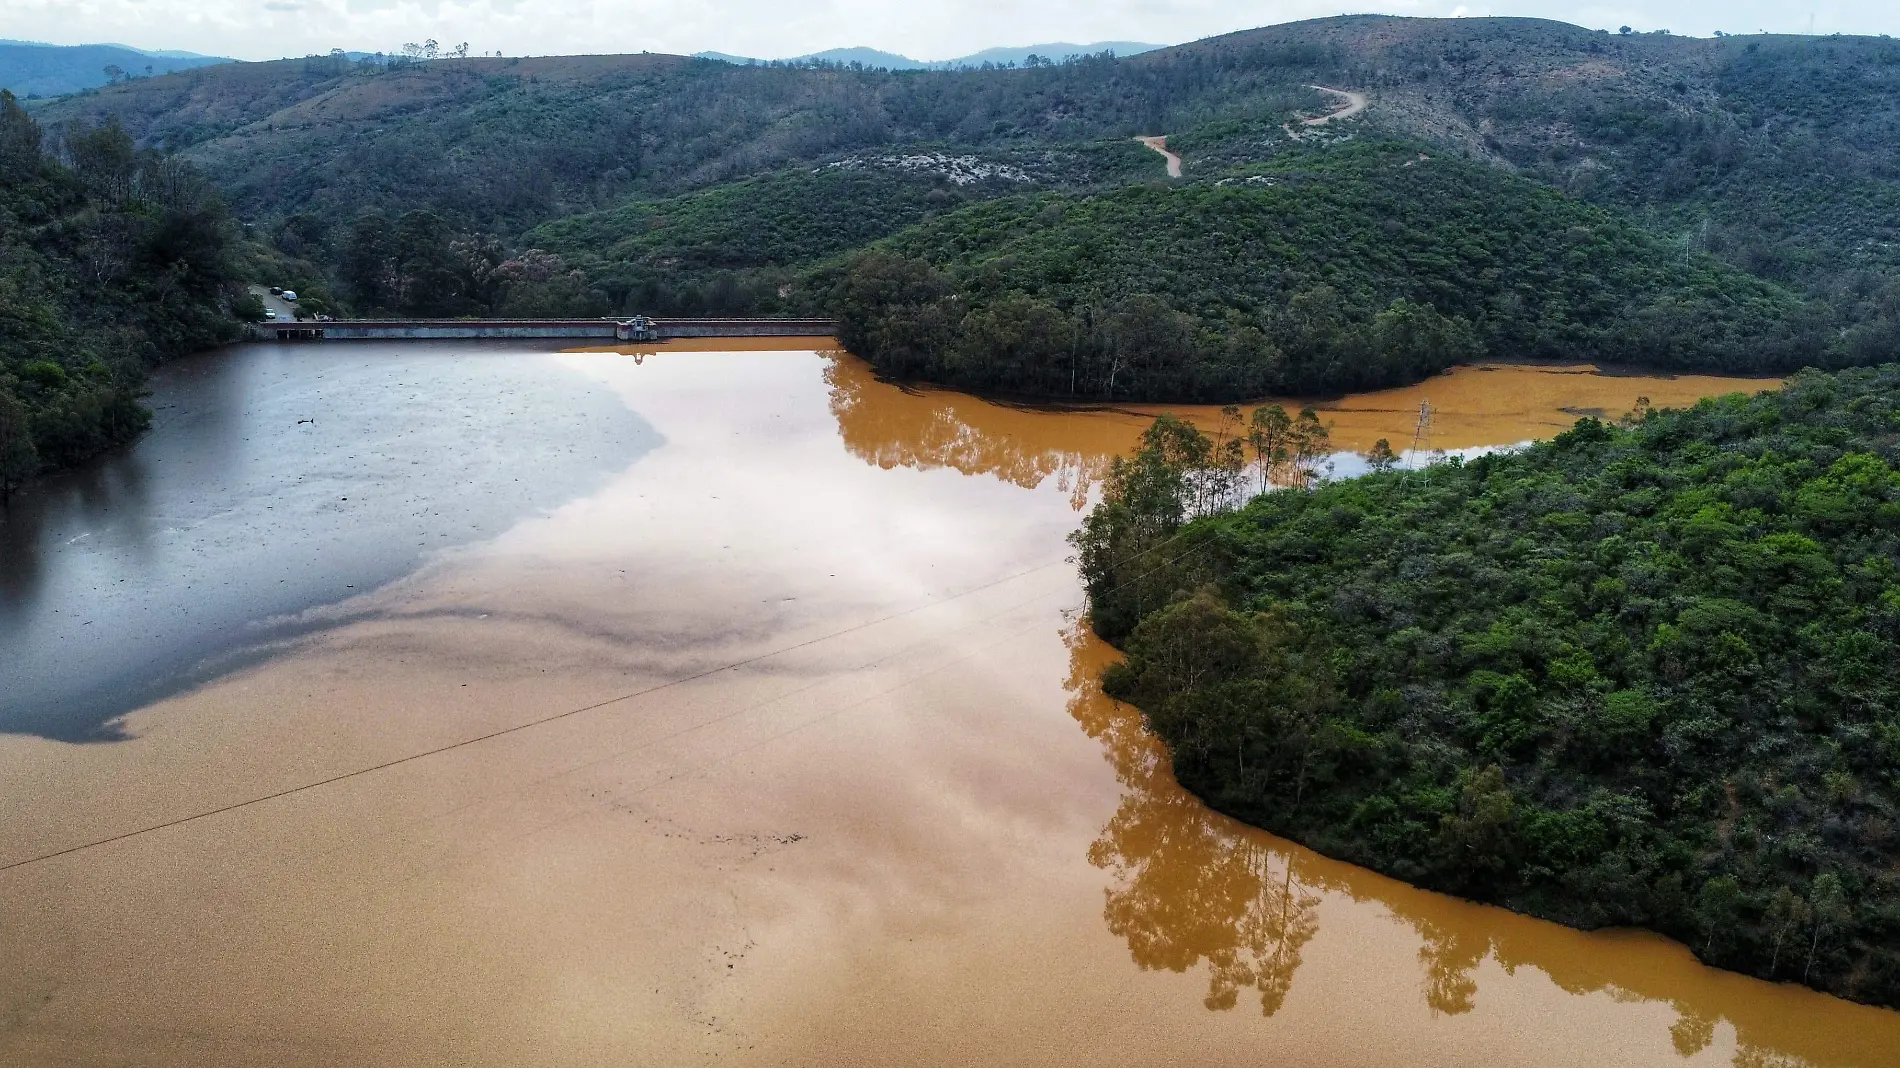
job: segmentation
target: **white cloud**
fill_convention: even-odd
[[[476,51],[522,54],[661,51],[685,53],[705,49],[771,57],[851,45],[867,45],[923,58],[944,58],[995,45],[1124,39],[1172,43],[1262,25],[1341,13],[1337,0],[977,0],[815,0],[795,5],[776,0],[276,0],[5,0],[0,5],[0,36],[72,44],[114,40],[149,48],[181,48],[256,60],[332,49],[390,50],[412,40],[468,41]],[[1371,0],[1355,10],[1430,16],[1501,14],[1558,18],[1604,29],[1622,25],[1704,36],[1715,31],[1900,33],[1900,5],[1887,0],[1817,0],[1800,8],[1778,0],[1633,0],[1581,7],[1555,0],[1520,0],[1512,5],[1476,7],[1451,0]]]

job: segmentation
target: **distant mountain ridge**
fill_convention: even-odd
[[[111,79],[105,68],[116,67],[131,77],[154,76],[234,61],[227,58],[207,56],[173,50],[151,51],[115,44],[64,46],[0,39],[0,87],[22,98],[56,96],[107,85]]]
[[[1138,42],[1111,41],[1080,45],[1062,42],[1048,43],[1017,47],[995,47],[952,59],[933,61],[916,60],[903,55],[866,47],[842,47],[789,58],[777,62],[823,62],[849,65],[855,63],[868,67],[895,70],[946,70],[967,67],[981,68],[985,62],[995,66],[1025,65],[1030,55],[1059,62],[1072,56],[1100,54],[1106,50],[1123,57],[1157,50],[1168,46]],[[694,58],[714,59],[739,65],[764,63],[771,61],[713,51],[694,53]]]
[[[203,59],[219,59],[229,61],[229,57],[221,57],[175,49],[147,49],[116,42],[96,42],[88,45],[72,46],[55,45],[48,42],[0,38],[0,45],[21,45],[50,48],[73,47],[90,47],[94,46],[120,48],[148,56],[172,58]]]

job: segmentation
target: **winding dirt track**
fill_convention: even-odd
[[[1362,93],[1335,89],[1312,84],[1309,88],[1337,96],[1346,102],[1344,106],[1326,115],[1303,119],[1302,125],[1311,127],[1323,125],[1335,120],[1351,118],[1365,111],[1369,104],[1368,97]]]
[[[1344,105],[1325,115],[1301,119],[1300,127],[1318,127],[1333,121],[1352,118],[1364,112],[1369,107],[1369,99],[1365,93],[1337,89],[1316,85],[1307,87],[1339,97]],[[1167,162],[1167,175],[1172,178],[1182,177],[1182,158],[1167,148],[1167,136],[1158,136],[1138,136],[1134,139],[1163,156]],[[1282,127],[1288,135],[1296,140],[1302,136],[1290,123]]]
[[[1177,178],[1182,177],[1182,161],[1180,156],[1172,152],[1166,147],[1167,137],[1163,136],[1138,136],[1134,139],[1165,157],[1168,177]]]

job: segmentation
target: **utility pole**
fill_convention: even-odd
[[[1411,472],[1417,468],[1420,457],[1425,455],[1430,446],[1433,411],[1428,399],[1422,400],[1416,422],[1412,445],[1407,457],[1407,473],[1402,482],[1409,482]],[[1428,484],[1429,476],[1428,470],[1425,477]]]

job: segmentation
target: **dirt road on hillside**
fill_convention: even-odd
[[[1344,106],[1325,115],[1302,120],[1302,126],[1319,126],[1337,120],[1351,118],[1365,111],[1369,104],[1368,97],[1362,93],[1335,89],[1311,84],[1310,88],[1339,97],[1344,102]]]
[[[1312,84],[1309,88],[1336,96],[1344,103],[1337,109],[1324,115],[1300,120],[1299,127],[1318,127],[1337,120],[1355,117],[1365,111],[1370,104],[1366,94],[1352,91],[1340,90]],[[1283,126],[1284,131],[1295,140],[1300,140],[1303,134],[1290,123]]]
[[[1166,136],[1136,136],[1136,140],[1165,157],[1167,176],[1174,178],[1182,177],[1182,158],[1168,149]]]

